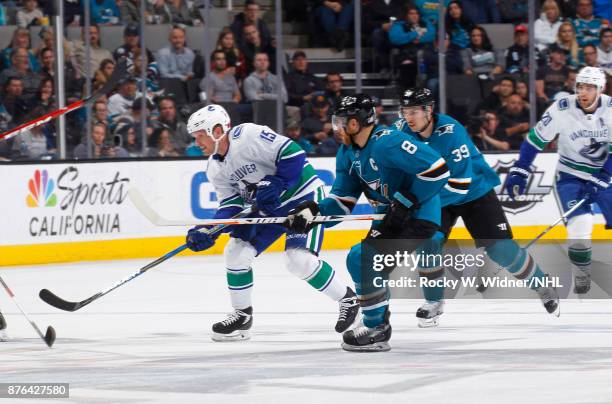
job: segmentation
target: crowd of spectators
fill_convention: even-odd
[[[201,155],[185,128],[186,117],[195,106],[178,104],[167,84],[179,82],[196,89],[200,101],[226,104],[234,121],[252,121],[256,102],[281,100],[285,105],[286,133],[311,154],[333,154],[339,145],[331,126],[329,109],[345,93],[343,73],[329,70],[323,79],[309,69],[308,48],[288,55],[286,71],[276,72],[276,42],[256,0],[246,0],[243,10],[221,31],[210,55],[204,55],[186,43],[186,26],[204,25],[197,1],[180,0],[89,0],[92,8],[92,24],[79,40],[63,40],[67,102],[73,102],[104,86],[112,74],[120,57],[129,59],[130,75],[123,78],[114,90],[99,99],[92,108],[89,121],[85,110],[70,115],[67,132],[70,157],[78,158]],[[529,109],[540,112],[558,97],[572,92],[576,71],[583,66],[597,66],[612,75],[612,30],[608,21],[612,7],[610,0],[536,0],[539,16],[534,26],[537,73],[535,106],[529,104],[527,80],[530,62],[527,0],[445,0],[447,10],[444,20],[439,21],[439,0],[363,0],[363,45],[372,48],[374,70],[389,78],[400,89],[423,84],[438,93],[438,52],[442,44],[438,36],[438,23],[444,24],[448,35],[444,39],[446,74],[477,78],[482,90],[482,101],[470,106],[463,118],[475,141],[484,150],[516,150],[529,128]],[[12,24],[16,26],[8,46],[0,51],[0,132],[57,108],[54,91],[54,33],[50,26],[50,1],[17,0],[0,4],[0,25],[8,24],[7,7],[17,7]],[[354,20],[354,0],[295,0],[286,5],[286,20],[306,23],[311,29],[311,44],[340,51],[351,44]],[[53,123],[6,142],[0,142],[0,159],[53,158],[57,149]],[[140,1],[144,1],[146,24],[171,24],[166,45],[155,52],[140,48]],[[506,49],[495,48],[485,24],[513,24],[514,42]],[[101,47],[100,25],[123,25],[123,44],[114,50]],[[65,25],[83,26],[82,1],[75,1],[66,6]],[[39,46],[32,47],[30,27],[41,26]],[[146,147],[142,144],[141,127],[145,127]],[[205,72],[205,58],[210,60],[210,72]],[[86,89],[86,78],[91,77],[91,89]],[[86,49],[85,35],[92,48]]]

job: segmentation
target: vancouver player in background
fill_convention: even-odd
[[[320,212],[324,215],[349,214],[363,192],[376,212],[386,214],[382,221],[373,223],[366,239],[405,239],[409,246],[405,249],[411,253],[425,240],[430,239],[439,228],[440,220],[440,204],[438,194],[447,181],[449,173],[444,159],[430,147],[386,126],[376,124],[375,104],[367,94],[342,97],[336,106],[332,120],[335,129],[344,140],[336,156],[336,177],[329,196],[318,203],[309,200],[295,209],[288,215],[288,226],[295,231],[307,231],[311,225],[310,220]],[[352,247],[347,258],[347,268],[354,282],[363,314],[363,325],[343,333],[343,349],[350,351],[386,351],[390,349],[388,342],[391,336],[390,315],[388,307],[389,291],[386,287],[376,287],[370,277],[375,273],[373,268],[362,268],[361,255],[373,253],[368,243],[361,243]]]
[[[440,193],[442,212],[442,228],[434,237],[434,248],[439,249],[430,253],[439,253],[457,220],[461,216],[467,229],[478,247],[484,247],[487,254],[493,261],[519,279],[528,280],[532,278],[540,278],[544,280],[546,276],[529,253],[521,248],[512,239],[512,231],[494,189],[500,182],[496,173],[485,161],[483,156],[473,143],[463,125],[448,115],[433,113],[434,105],[434,97],[430,90],[423,88],[405,90],[400,100],[400,118],[394,123],[394,127],[416,139],[426,143],[440,154],[446,161],[450,171],[450,178]],[[427,302],[416,312],[420,327],[430,327],[438,325],[439,317],[443,312],[444,298],[444,287],[425,287],[423,291]],[[538,287],[534,283],[534,289],[539,295],[548,313],[556,312],[558,306],[558,297],[554,288]],[[420,275],[433,280],[444,276],[444,266],[419,267]]]
[[[564,212],[586,197],[586,202],[569,216],[566,225],[569,240],[568,253],[574,275],[574,289],[576,294],[585,294],[590,290],[591,242],[593,219],[592,203],[598,203],[606,221],[606,229],[612,228],[612,191],[609,185],[612,172],[612,163],[610,142],[612,135],[612,98],[603,94],[606,81],[605,74],[597,67],[583,67],[576,77],[575,94],[560,99],[548,108],[536,126],[531,131],[521,146],[519,159],[510,171],[505,187],[512,199],[523,194],[531,171],[531,165],[538,153],[558,135],[558,149],[559,159],[556,176],[556,195]]]
[[[214,218],[229,218],[244,210],[250,204],[258,210],[250,215],[286,216],[289,210],[305,201],[317,201],[323,198],[322,184],[314,169],[306,159],[304,151],[293,141],[274,132],[268,127],[247,123],[231,128],[228,113],[220,105],[210,105],[199,110],[190,116],[187,127],[190,134],[195,137],[196,143],[209,158],[207,174],[217,193],[219,205]],[[280,224],[228,226],[224,231],[231,231],[230,239],[224,251],[227,271],[227,282],[234,311],[224,320],[213,325],[213,340],[220,341],[248,339],[253,317],[251,298],[253,284],[252,261],[283,234],[287,234],[285,245],[286,266],[289,271],[335,301],[339,302],[339,316],[335,327],[337,332],[342,332],[349,328],[356,318],[359,308],[355,293],[342,282],[328,263],[318,258],[323,238],[323,225],[316,226],[307,234],[289,232]],[[219,234],[210,235],[199,226],[188,231],[187,246],[194,251],[203,251],[213,246]]]

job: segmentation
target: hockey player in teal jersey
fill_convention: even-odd
[[[528,252],[522,249],[512,239],[512,231],[494,189],[500,182],[497,175],[471,140],[466,130],[458,121],[447,115],[433,113],[434,98],[430,90],[422,87],[404,91],[400,101],[400,118],[392,126],[413,138],[425,142],[446,159],[450,172],[450,178],[440,194],[442,210],[442,221],[441,230],[434,236],[435,248],[441,249],[457,219],[461,217],[478,247],[484,247],[490,258],[496,263],[519,279],[542,278],[546,276]],[[425,287],[424,292],[426,303],[416,311],[420,327],[436,326],[443,311],[444,299],[444,288]],[[558,297],[556,291],[551,288],[541,287],[536,289],[548,313],[556,312],[558,306]],[[420,276],[427,276],[430,280],[444,276],[444,267],[419,267]]]
[[[396,130],[375,124],[376,116],[374,104],[368,95],[344,96],[336,106],[332,120],[334,127],[345,141],[336,155],[336,177],[329,196],[318,203],[306,202],[298,206],[289,213],[286,225],[293,231],[308,232],[313,216],[320,213],[324,215],[349,214],[363,192],[377,212],[386,214],[382,221],[373,223],[366,239],[400,239],[409,246],[406,250],[413,251],[426,240],[430,239],[439,228],[441,207],[438,194],[446,183],[449,173],[445,160],[430,147]],[[367,257],[374,252],[369,244],[361,243],[352,247],[347,258],[347,268],[355,284],[363,314],[363,325],[343,333],[343,349],[351,351],[381,351],[390,349],[388,342],[391,335],[388,306],[389,290],[383,287],[376,287],[370,278],[376,273],[372,267],[362,268],[362,254]]]

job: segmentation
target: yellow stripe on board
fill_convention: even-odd
[[[163,255],[184,243],[185,238],[181,236],[167,237],[109,240],[66,243],[55,243],[28,245],[0,246],[0,266],[44,264],[66,262],[142,258],[155,258]],[[366,230],[348,230],[336,231],[330,230],[325,232],[323,244],[323,249],[329,250],[338,249],[348,249],[359,242],[366,234]],[[512,228],[515,239],[529,240],[540,234],[547,226],[524,226]],[[214,247],[204,252],[198,253],[186,251],[179,255],[183,256],[221,254],[228,239],[228,235],[221,235]],[[612,231],[606,231],[603,225],[594,225],[593,240],[612,240]],[[565,239],[567,235],[564,226],[556,226],[542,240]],[[451,234],[451,239],[471,239],[465,228],[454,228]],[[268,251],[282,251],[284,244],[284,236],[273,244]]]

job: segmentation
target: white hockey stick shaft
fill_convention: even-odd
[[[540,239],[557,225],[561,222],[566,220],[569,215],[570,215],[586,202],[586,199],[582,199],[577,202],[574,206],[565,212],[562,216],[549,226],[535,238],[528,243],[523,249],[527,249],[537,242]]]
[[[128,193],[129,198],[138,210],[153,224],[159,226],[190,226],[233,225],[275,224],[280,224],[285,223],[286,217],[270,217],[248,218],[207,219],[197,220],[170,220],[162,217],[148,204],[142,195],[135,187],[131,187]],[[366,215],[342,215],[316,216],[312,219],[314,223],[320,223],[338,221],[363,221],[382,220],[385,214],[368,214]]]

